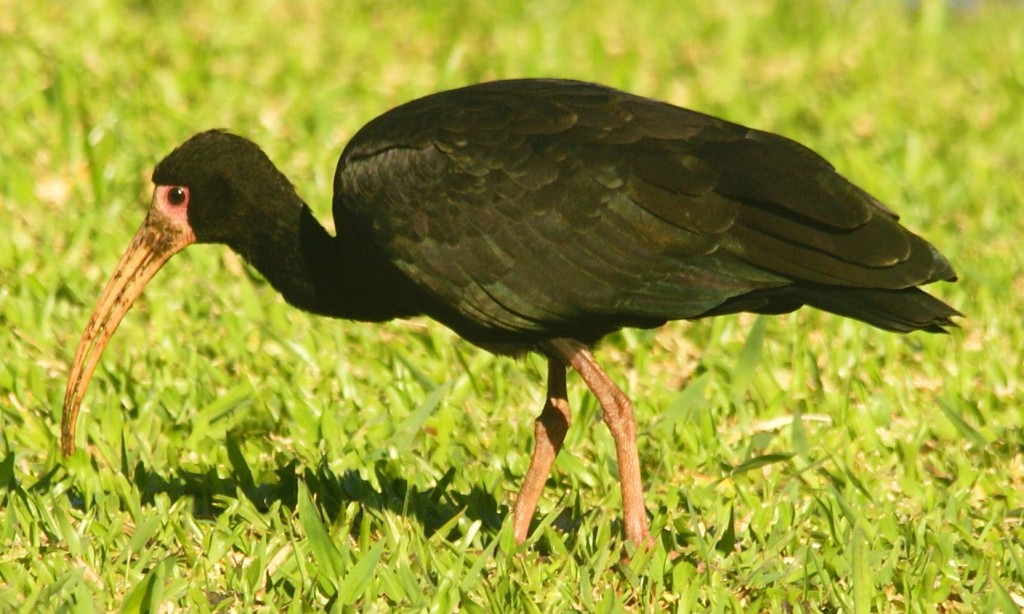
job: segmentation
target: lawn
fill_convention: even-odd
[[[1024,7],[1010,2],[873,1],[571,2],[545,0],[388,2],[20,2],[0,0],[0,463],[0,611],[499,611],[946,612],[1015,611],[1024,606],[1024,214]],[[952,335],[896,335],[811,309],[780,317],[732,316],[613,335],[597,348],[597,358],[636,402],[641,459],[655,546],[639,551],[623,539],[614,449],[595,401],[576,376],[568,379],[575,420],[524,547],[514,546],[508,511],[528,464],[535,416],[543,403],[545,364],[535,355],[516,360],[492,356],[426,319],[374,325],[319,319],[294,310],[226,247],[196,246],[169,261],[114,336],[85,399],[75,456],[59,455],[60,410],[69,363],[94,302],[147,208],[153,164],[189,135],[210,127],[227,127],[260,143],[328,227],[333,166],[348,137],[378,113],[417,96],[473,82],[521,76],[557,76],[596,81],[790,136],[816,149],[947,254],[961,280],[930,289],[967,315]]]

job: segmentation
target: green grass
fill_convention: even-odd
[[[513,1],[301,3],[247,2],[196,4],[102,0],[46,4],[0,0],[0,416],[0,611],[301,611],[306,608],[453,611],[1011,611],[1024,605],[1024,331],[1024,146],[1024,8],[996,1],[955,12],[942,3],[741,1],[720,3]],[[622,539],[614,451],[594,399],[570,377],[574,422],[525,548],[514,547],[507,511],[527,466],[545,370],[540,358],[494,358],[427,320],[370,325],[313,318],[293,310],[223,247],[194,247],[167,264],[113,339],[85,400],[76,455],[63,460],[56,440],[68,364],[95,298],[146,210],[151,167],[171,148],[201,128],[228,127],[260,142],[326,223],[335,159],[353,131],[380,112],[416,96],[482,79],[558,75],[598,81],[785,134],[813,146],[945,252],[962,278],[933,290],[968,315],[952,336],[894,335],[808,309],[780,318],[730,317],[615,335],[598,348],[597,356],[637,403],[641,454],[656,547],[638,553]]]

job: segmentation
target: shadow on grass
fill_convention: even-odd
[[[385,461],[377,461],[373,467],[379,489],[353,469],[337,474],[322,461],[316,468],[301,469],[295,460],[275,470],[277,478],[266,483],[257,483],[234,438],[229,435],[226,444],[232,471],[228,477],[218,476],[215,468],[199,473],[179,469],[168,475],[153,470],[140,462],[131,470],[121,467],[138,487],[143,505],[152,505],[156,496],[164,494],[174,501],[186,496],[193,500],[193,513],[198,516],[216,516],[227,507],[226,500],[243,496],[262,512],[266,512],[276,503],[293,512],[297,509],[298,486],[300,481],[304,482],[320,511],[329,522],[335,520],[349,502],[357,502],[364,508],[384,510],[414,518],[421,524],[425,535],[429,537],[462,512],[468,518],[481,521],[487,531],[496,534],[500,529],[506,509],[500,509],[492,494],[475,486],[467,493],[456,492],[450,487],[457,470],[451,468],[433,487],[421,490],[413,487]],[[461,534],[456,526],[446,537],[451,540],[458,539]],[[351,524],[353,534],[358,532],[360,524],[357,517]]]
[[[263,514],[276,504],[293,514],[297,514],[299,482],[304,483],[323,517],[329,522],[335,521],[348,503],[357,502],[361,510],[349,521],[350,534],[357,537],[364,509],[384,510],[417,520],[423,528],[424,535],[429,538],[460,514],[483,525],[483,532],[495,538],[509,510],[484,489],[474,486],[466,493],[455,492],[451,487],[457,469],[451,467],[433,487],[420,490],[409,486],[408,481],[395,473],[396,467],[383,460],[376,462],[373,467],[378,489],[352,469],[337,474],[322,461],[317,467],[300,470],[298,461],[294,460],[274,471],[277,479],[260,484],[256,482],[233,437],[229,434],[226,443],[232,470],[228,477],[218,477],[216,467],[201,473],[178,469],[166,475],[148,468],[140,460],[133,469],[123,464],[120,470],[138,488],[141,505],[153,506],[158,495],[166,495],[172,503],[186,497],[192,501],[192,514],[198,517],[213,518],[224,512],[234,499],[246,498]],[[63,467],[56,466],[25,489],[14,476],[15,453],[10,453],[0,461],[0,510],[5,496],[52,492],[54,482],[66,479]],[[674,560],[697,567],[704,564],[698,552],[691,550],[695,535],[686,524],[677,524],[662,529],[658,538]],[[573,548],[585,513],[576,495],[551,522],[552,527],[569,539],[560,549]],[[715,547],[724,554],[732,550],[737,542],[731,513],[724,535],[715,540]],[[70,488],[65,494],[76,509],[88,508],[90,504],[77,488]],[[552,554],[551,546],[545,537],[531,546],[543,557]],[[463,536],[457,525],[453,522],[444,539],[454,542]],[[621,523],[613,523],[613,532],[622,533]],[[530,531],[537,530],[538,519],[534,519]],[[668,516],[671,511],[663,509],[658,513]]]

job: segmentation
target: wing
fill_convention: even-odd
[[[437,94],[399,107],[374,120],[355,136],[340,159],[335,181],[335,224],[347,226],[452,312],[433,315],[473,341],[510,335],[595,338],[622,326],[655,326],[669,319],[700,317],[744,296],[802,283],[897,290],[953,275],[949,265],[927,243],[899,226],[895,214],[841,177],[825,160],[795,142],[666,104],[595,85],[563,81],[525,80],[490,83]],[[790,299],[742,305],[743,309],[787,311],[801,304]]]

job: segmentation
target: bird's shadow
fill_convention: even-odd
[[[165,495],[173,501],[186,497],[192,499],[193,513],[200,517],[215,517],[227,509],[227,500],[243,496],[261,512],[267,512],[276,504],[292,512],[296,511],[300,481],[304,484],[326,520],[334,521],[349,502],[359,502],[360,508],[384,511],[415,518],[428,538],[461,513],[471,520],[480,520],[484,531],[497,534],[507,511],[491,493],[475,485],[467,492],[458,492],[451,486],[457,471],[452,467],[433,486],[423,489],[411,486],[386,459],[374,462],[373,470],[377,487],[353,468],[337,473],[323,460],[315,467],[302,468],[296,459],[274,470],[277,479],[257,482],[234,438],[228,435],[227,450],[232,472],[227,477],[219,475],[216,467],[201,473],[178,468],[168,475],[152,469],[140,461],[133,468],[121,467],[140,491],[142,505],[152,505],[158,495]],[[448,531],[447,539],[459,539],[461,533],[456,522]],[[353,534],[358,532],[360,523],[358,517],[351,524]]]
[[[272,471],[277,477],[258,484],[234,439],[229,433],[226,444],[231,470],[227,477],[220,476],[215,466],[202,473],[179,468],[167,473],[152,470],[139,460],[133,468],[123,463],[119,470],[139,489],[141,505],[154,506],[158,496],[164,495],[173,503],[185,498],[190,499],[195,517],[215,518],[228,509],[233,499],[244,497],[261,513],[269,511],[276,505],[294,514],[298,509],[299,485],[304,484],[324,518],[332,523],[349,503],[359,503],[359,512],[348,522],[350,535],[357,536],[361,525],[361,515],[365,509],[389,512],[413,519],[421,525],[424,535],[429,538],[444,528],[446,541],[456,541],[463,536],[458,523],[450,522],[460,515],[480,523],[480,533],[495,539],[509,511],[507,507],[499,504],[493,494],[475,484],[468,492],[459,492],[451,486],[458,471],[451,467],[433,486],[421,489],[410,485],[394,464],[381,459],[372,464],[377,487],[353,469],[335,473],[323,458],[315,468],[302,468],[296,459]],[[15,478],[14,466],[15,453],[10,453],[0,464],[0,492],[49,492],[64,472],[57,465],[26,489]],[[577,497],[550,523],[567,537],[575,535],[585,514]],[[695,534],[678,528],[662,532],[661,539],[675,560]],[[65,492],[75,508],[89,508],[90,502],[76,487]],[[541,554],[550,554],[551,548],[547,540],[543,539],[532,545]],[[681,555],[683,559],[696,566],[701,563],[695,553]],[[725,548],[732,549],[732,537]]]

